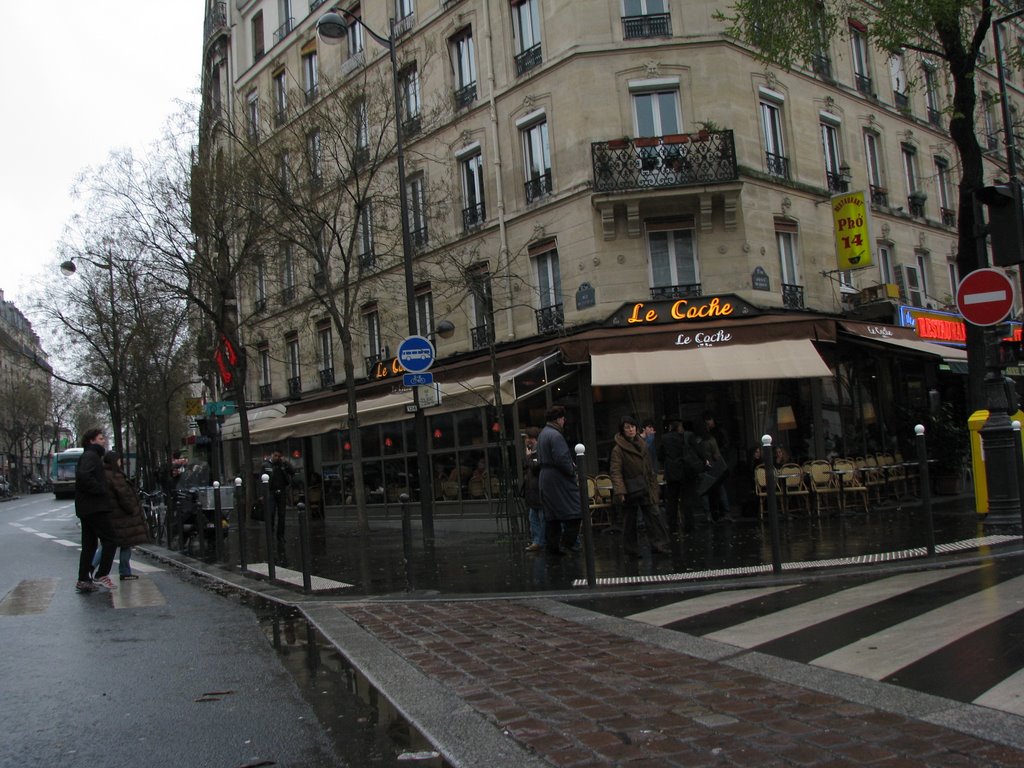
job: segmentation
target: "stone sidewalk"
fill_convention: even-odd
[[[452,766],[757,766],[1024,766],[1024,720],[1010,715],[747,652],[734,647],[594,613],[555,600],[411,601],[303,605],[304,612],[435,746]]]

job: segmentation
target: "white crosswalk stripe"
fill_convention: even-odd
[[[798,585],[729,590],[693,598],[631,615],[629,619],[657,626],[663,626],[708,612],[782,591],[796,588]]]

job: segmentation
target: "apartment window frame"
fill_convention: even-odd
[[[403,112],[403,124],[420,118],[422,109],[422,100],[417,62],[411,62],[400,71],[399,75]]]
[[[276,126],[281,126],[286,122],[287,118],[288,101],[287,96],[287,72],[283,69],[273,74],[272,79],[272,90],[274,102],[274,121]]]
[[[301,379],[301,353],[298,333],[293,331],[285,334],[286,354],[286,368],[289,380]]]
[[[893,250],[892,245],[886,242],[881,242],[877,246],[879,273],[880,281],[884,284],[895,283],[895,263],[893,257]]]
[[[831,120],[822,115],[820,121],[820,130],[824,163],[826,175],[826,183],[829,190],[833,192],[845,192],[841,178],[842,159],[840,133],[840,125],[837,121]]]
[[[255,297],[257,311],[262,311],[261,308],[265,308],[268,299],[266,266],[262,259],[259,259],[256,264]]]
[[[261,387],[266,387],[272,384],[272,364],[269,345],[266,341],[257,346],[257,352],[259,359],[259,383]]]
[[[885,180],[884,166],[882,162],[884,156],[880,148],[881,136],[873,130],[864,130],[863,137],[865,152],[865,162],[872,203],[884,205],[888,202],[888,192]]]
[[[362,53],[365,46],[363,27],[361,23],[349,23],[346,32],[346,38],[348,57],[350,59]],[[357,18],[361,19],[361,6],[358,5],[349,10],[349,14]]]
[[[899,110],[910,110],[910,99],[908,89],[908,79],[904,54],[900,51],[891,55],[888,59],[890,78],[893,94],[893,103]]]
[[[321,371],[334,368],[333,328],[330,321],[324,321],[317,324],[317,346],[320,368]]]
[[[253,50],[253,62],[254,64],[262,59],[266,52],[265,39],[265,34],[262,9],[255,13],[250,22],[250,37]]]
[[[934,161],[936,184],[940,209],[944,212],[949,211],[955,213],[955,207],[953,203],[952,189],[953,187],[951,165],[947,158],[940,156],[935,156]]]
[[[551,156],[547,115],[542,112],[533,119],[519,125],[523,158],[526,196],[528,204],[549,195],[552,190]]]
[[[901,161],[903,172],[905,185],[908,197],[920,192],[920,175],[918,167],[917,154],[917,149],[913,145],[906,143],[901,143]]]
[[[514,49],[517,54],[522,54],[542,44],[541,37],[539,0],[512,0],[512,5]]]
[[[417,334],[429,339],[433,337],[435,330],[435,319],[432,290],[429,285],[415,289],[415,302],[416,324]]]
[[[246,101],[246,111],[248,136],[251,141],[257,141],[259,138],[259,95],[257,90],[253,89],[247,94]]]
[[[675,79],[658,79],[660,80],[634,82],[629,84],[635,136],[640,137],[653,137],[681,133],[682,115],[679,82]]]
[[[459,157],[459,167],[463,198],[464,229],[472,229],[481,225],[486,219],[486,202],[483,167],[482,150],[478,145],[474,150]]]
[[[373,268],[375,260],[374,245],[374,231],[372,209],[372,202],[367,201],[357,215],[356,220],[356,233],[355,242],[358,249],[356,254],[361,270],[368,270]]]
[[[675,221],[664,223],[647,223],[646,228],[645,247],[647,252],[649,284],[652,289],[671,288],[677,286],[693,286],[701,284],[700,269],[697,253],[696,225],[694,221]],[[664,240],[663,248],[659,247]]]
[[[425,178],[421,172],[407,176],[406,191],[408,206],[410,234],[415,247],[422,248],[428,243],[429,232],[427,211]]]
[[[533,271],[537,281],[537,292],[540,309],[547,309],[563,304],[559,256],[555,242],[552,241],[537,248],[530,248],[530,258],[533,263]]]
[[[781,94],[769,93],[762,89],[759,101],[759,110],[761,118],[762,136],[767,171],[770,175],[786,179],[790,178],[789,160],[786,154],[786,146],[783,113],[785,102],[784,98]]]
[[[785,285],[803,286],[802,277],[800,272],[799,255],[799,232],[796,226],[787,222],[780,222],[775,223],[776,244],[779,261],[781,282]]]
[[[490,271],[486,268],[478,268],[470,271],[468,275],[468,292],[471,299],[472,316],[475,327],[482,327],[491,328],[493,309],[493,297]]]
[[[956,261],[955,255],[951,255],[947,262],[947,273],[949,284],[949,295],[955,297],[960,283],[960,275],[959,268]]]
[[[314,49],[306,52],[302,56],[303,84],[306,102],[308,104],[312,103],[318,96],[319,84],[319,72],[318,51]]]
[[[923,249],[916,249],[914,257],[915,265],[919,276],[920,288],[922,295],[922,300],[926,301],[931,294],[929,277],[931,261],[930,252]],[[920,306],[924,306],[923,302]]]
[[[852,60],[852,66],[856,90],[867,96],[873,96],[872,87],[872,78],[870,60],[870,49],[863,25],[856,22],[850,22],[850,33]]]
[[[455,86],[457,106],[461,107],[466,106],[477,99],[477,90],[478,72],[473,38],[472,27],[467,26],[448,39]]]
[[[928,119],[931,124],[937,127],[941,126],[941,118],[942,114],[941,103],[941,99],[939,91],[939,78],[937,69],[934,65],[926,64],[922,67],[924,82],[924,92]]]
[[[395,6],[396,8],[396,19],[400,21],[413,16],[415,13],[415,0],[396,0]]]
[[[323,158],[321,132],[319,128],[313,128],[306,134],[306,157],[311,181],[315,184],[321,182],[323,178]]]
[[[296,279],[296,273],[294,256],[290,244],[284,242],[281,247],[281,270],[282,292],[288,302],[290,294],[293,299],[297,284]]]
[[[367,346],[367,357],[378,359],[383,359],[385,355],[385,351],[381,329],[380,313],[377,305],[373,304],[363,308],[363,320],[364,330],[366,334]]]

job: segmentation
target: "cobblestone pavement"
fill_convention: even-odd
[[[556,766],[820,766],[1024,766],[1024,750],[739,668],[728,663],[729,656],[711,660],[557,615],[536,602],[468,600],[338,604],[337,609],[421,672],[440,683],[526,750]]]

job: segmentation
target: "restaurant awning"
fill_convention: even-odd
[[[966,363],[967,353],[965,349],[924,341],[917,337],[912,329],[886,325],[840,322],[840,328],[845,334],[876,343],[914,352],[938,357],[949,363]]]
[[[592,384],[605,386],[686,382],[809,378],[830,377],[832,373],[809,339],[783,339],[755,344],[732,345],[717,347],[692,347],[649,352],[632,352],[592,354]]]

